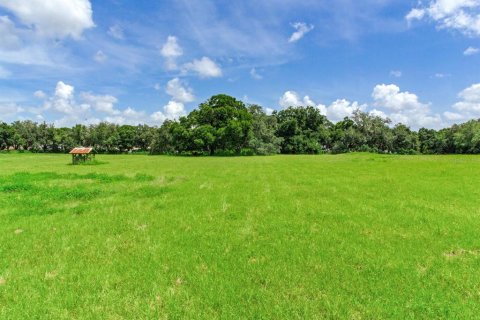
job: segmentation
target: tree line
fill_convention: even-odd
[[[292,107],[279,111],[275,111],[270,115],[266,114],[260,105],[248,105],[228,95],[215,95],[187,115],[177,120],[167,120],[160,127],[144,125],[118,125],[106,122],[88,126],[79,124],[69,128],[57,128],[51,124],[29,121],[18,121],[8,124],[0,121],[0,150],[25,150],[36,152],[66,153],[76,146],[91,146],[99,153],[119,153],[143,151],[154,154],[197,155],[248,155],[341,153],[358,151],[367,152],[409,154],[480,154],[480,120],[472,120],[462,124],[439,130],[422,128],[416,132],[403,124],[392,126],[390,120],[357,110],[351,117],[347,117],[336,123],[331,122],[314,107]]]

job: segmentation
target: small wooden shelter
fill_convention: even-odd
[[[93,160],[95,158],[95,154],[92,147],[90,148],[78,147],[73,149],[68,153],[72,155],[72,164],[76,164],[83,163]]]

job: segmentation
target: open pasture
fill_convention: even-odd
[[[341,319],[404,318],[477,318],[480,313],[480,156],[398,156],[362,154],[220,158],[197,158],[154,156],[97,156],[101,164],[72,166],[69,155],[0,154],[0,319],[179,319],[237,319],[336,318]]]

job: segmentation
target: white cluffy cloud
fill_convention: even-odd
[[[459,93],[459,97],[461,100],[453,105],[453,109],[455,109],[455,112],[445,112],[444,115],[447,119],[452,121],[465,120],[476,118],[480,118],[480,82],[465,89]]]
[[[191,102],[195,100],[195,98],[193,94],[192,89],[187,86],[183,84],[179,78],[174,78],[167,83],[166,89],[166,93],[171,96],[173,100],[182,103],[187,103]]]
[[[36,108],[30,108],[29,112],[36,115],[38,119],[44,119],[43,114],[61,115],[61,118],[54,121],[56,126],[69,126],[80,123],[87,124],[97,123],[101,121],[106,121],[122,125],[127,124],[134,125],[143,123],[153,125],[158,125],[166,119],[172,119],[184,114],[183,103],[170,103],[164,107],[164,116],[159,124],[159,113],[155,112],[149,115],[147,112],[129,107],[123,110],[117,107],[118,99],[111,95],[100,95],[89,92],[82,92],[78,95],[75,94],[75,88],[71,85],[59,81],[56,86],[54,93],[50,96],[39,90],[34,93],[35,97],[43,101],[43,106]]]
[[[420,102],[418,96],[409,92],[402,92],[398,86],[393,84],[387,85],[382,84],[375,86],[371,97],[374,99],[374,107],[383,108],[389,111],[388,117],[395,123],[402,123],[415,128],[424,127],[438,127],[442,125],[442,120],[439,114],[431,114],[430,105]]]
[[[279,100],[279,106],[285,109],[289,107],[310,106],[316,106],[316,104],[311,100],[309,96],[306,96],[302,99],[297,92],[293,91],[286,91]]]
[[[306,106],[311,106],[317,108],[321,114],[325,115],[332,121],[337,121],[341,120],[345,117],[351,116],[356,109],[364,110],[366,107],[366,105],[362,105],[357,102],[351,102],[345,99],[339,99],[335,101],[327,107],[326,105],[322,104],[316,104],[308,95],[302,98],[294,91],[286,91],[280,99],[279,102],[280,107],[285,108],[291,107]]]
[[[381,106],[395,111],[399,111],[407,109],[419,109],[423,108],[428,107],[428,105],[420,103],[416,95],[408,92],[401,92],[399,87],[393,84],[388,85],[382,84],[376,86],[373,91],[372,96],[375,102],[375,106]]]
[[[302,22],[296,22],[298,23],[293,23],[292,26],[296,31],[293,33],[289,39],[289,42],[292,43],[296,42],[304,37],[306,34],[314,29],[314,25],[307,25],[306,23]]]
[[[195,73],[201,78],[210,78],[221,77],[223,74],[220,66],[208,57],[203,57],[200,59],[196,59],[191,62],[184,64],[181,69],[182,73],[186,73],[191,72]],[[165,68],[170,71],[178,70],[179,68],[176,60],[184,54],[182,47],[179,45],[177,37],[173,36],[168,36],[167,41],[163,45],[159,53],[164,57],[165,61]]]
[[[83,102],[84,102],[91,107],[96,111],[104,113],[111,115],[117,115],[121,113],[120,111],[115,108],[115,104],[119,101],[116,97],[109,95],[95,95],[89,92],[83,92],[80,96]]]
[[[208,57],[202,57],[200,60],[196,59],[189,63],[185,64],[183,68],[185,72],[193,72],[197,74],[201,78],[209,78],[222,77],[223,73],[221,67]]]
[[[58,52],[57,41],[69,38],[76,40],[81,39],[84,32],[89,29],[95,27],[92,17],[92,8],[89,0],[47,0],[0,0],[0,11],[5,13],[0,19],[0,61],[12,64],[54,66],[64,63],[64,57]]]
[[[56,86],[54,94],[49,100],[45,102],[44,109],[46,110],[50,110],[61,113],[71,115],[75,114],[81,108],[78,108],[74,100],[74,87],[70,85],[66,84],[62,81],[59,81]]]
[[[406,16],[407,21],[410,23],[415,20],[429,19],[437,23],[438,28],[445,29],[457,30],[469,36],[480,36],[480,14],[478,13],[480,8],[480,0],[431,0],[427,6],[422,6],[412,9]]]
[[[351,102],[345,99],[339,99],[334,101],[331,105],[327,107],[327,117],[334,122],[339,121],[347,117],[352,116],[355,111],[358,110],[364,111],[368,107],[364,104],[361,104],[355,101]]]
[[[163,111],[158,111],[152,114],[152,119],[159,123],[163,123],[166,119],[174,120],[178,119],[183,116],[187,114],[184,104],[191,102],[195,100],[192,90],[178,78],[174,78],[168,82],[166,87],[165,92],[173,98],[163,107]]]
[[[430,109],[430,104],[421,103],[418,96],[412,93],[406,92],[402,92],[399,87],[393,84],[387,85],[381,84],[374,87],[372,95],[373,101],[372,109],[368,110],[367,105],[356,102],[352,102],[346,99],[338,99],[327,106],[315,103],[308,95],[302,98],[294,91],[288,91],[283,94],[279,101],[279,105],[283,108],[301,106],[313,106],[319,109],[320,113],[327,116],[328,119],[334,122],[339,121],[346,117],[350,117],[357,109],[366,112],[372,115],[391,119],[393,124],[402,123],[417,129],[421,127],[433,127],[437,128],[443,126],[443,122],[441,116],[437,114],[433,114]]]
[[[35,33],[43,37],[54,38],[62,38],[71,37],[75,39],[79,39],[84,31],[95,26],[92,17],[92,10],[90,0],[71,0],[67,1],[63,0],[0,0],[0,6],[13,13],[19,20],[24,25],[33,29]]]
[[[468,47],[464,52],[463,54],[466,56],[470,56],[475,55],[479,53],[480,53],[480,49],[478,48],[472,47]]]
[[[166,120],[174,120],[179,118],[182,116],[186,115],[185,107],[183,103],[177,102],[172,100],[167,103],[168,104],[163,107],[163,113],[162,111],[158,111],[152,114],[152,119],[158,123],[162,123]]]
[[[168,36],[167,40],[160,50],[161,55],[165,58],[165,67],[169,70],[176,70],[177,68],[177,64],[176,60],[183,55],[183,50],[178,43],[177,37],[173,36]]]

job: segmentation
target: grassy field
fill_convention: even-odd
[[[447,318],[472,319],[480,317],[480,156],[388,156],[365,154],[223,158],[193,158],[137,156],[97,156],[104,164],[88,166],[71,166],[69,155],[0,154],[0,319],[241,319],[336,318],[341,319],[404,318]]]

